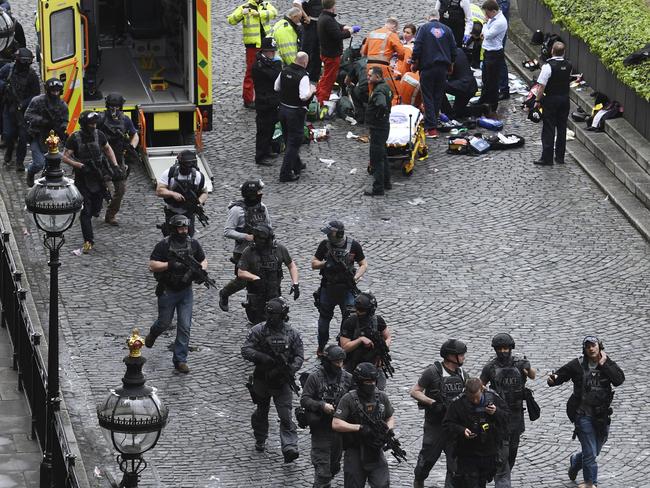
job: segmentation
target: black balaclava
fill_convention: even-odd
[[[188,237],[188,233],[181,234],[178,230],[178,228],[174,228],[174,230],[170,235],[171,239],[172,239],[176,242],[181,243],[186,241]]]
[[[108,106],[107,110],[113,120],[117,120],[120,118],[121,112],[120,108],[116,106]]]
[[[325,357],[322,361],[323,368],[326,373],[329,377],[334,377],[339,375],[342,369],[342,368],[334,364],[335,363],[326,358]]]
[[[376,382],[375,382],[371,384],[363,382],[360,382],[362,383],[357,385],[357,389],[359,396],[365,399],[369,399],[374,394],[376,386]]]
[[[497,360],[501,363],[504,364],[509,362],[512,356],[512,351],[510,348],[508,351],[504,352],[496,351]]]
[[[266,322],[267,326],[268,326],[273,329],[280,329],[282,326],[284,322],[284,315],[282,314],[275,313],[273,314],[267,314],[267,318]]]

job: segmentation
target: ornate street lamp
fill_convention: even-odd
[[[71,179],[65,178],[61,166],[61,156],[58,150],[59,138],[52,131],[46,141],[49,150],[46,156],[46,168],[42,176],[29,191],[25,198],[26,208],[31,212],[38,227],[45,232],[44,245],[49,251],[50,282],[47,392],[47,414],[46,445],[41,465],[40,476],[40,487],[53,487],[58,486],[53,474],[53,447],[56,434],[55,423],[55,412],[59,410],[59,353],[58,330],[59,323],[58,302],[58,270],[60,266],[59,253],[64,241],[63,233],[72,225],[76,214],[82,207],[83,198]]]
[[[5,10],[0,8],[0,51],[4,50],[11,45],[14,39],[15,29],[15,24],[11,17]]]
[[[124,475],[119,487],[124,488],[137,487],[140,474],[148,465],[141,455],[155,446],[167,422],[168,410],[158,397],[156,388],[145,386],[145,377],[141,371],[146,359],[139,353],[145,342],[139,334],[138,328],[134,330],[127,342],[130,352],[124,359],[127,368],[126,373],[122,379],[123,387],[111,390],[105,401],[97,406],[97,412],[99,423],[107,440],[111,442],[119,454],[117,458],[120,469]]]

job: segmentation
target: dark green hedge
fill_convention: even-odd
[[[650,101],[650,62],[646,61],[636,66],[624,67],[623,60],[629,54],[645,46],[650,40],[650,8],[645,0],[542,0],[552,11],[554,22],[560,23],[564,28],[584,41],[593,53],[601,59],[605,66],[612,70],[621,81],[633,89],[643,98]]]

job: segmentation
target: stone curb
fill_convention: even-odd
[[[71,420],[64,398],[62,385],[61,391],[62,391],[59,414],[62,421],[63,430],[71,452],[75,457],[75,470],[80,488],[90,488],[83,461],[82,454],[76,439]],[[11,231],[9,239],[9,245],[17,270],[21,270],[22,274],[21,281],[23,288],[30,291],[29,280],[28,275],[25,271],[17,244],[6,208],[3,199],[0,197],[0,220],[7,230]],[[39,348],[46,367],[48,350],[47,337],[44,332],[42,326],[32,295],[28,292],[25,297],[25,304],[35,332],[41,335],[41,340]],[[59,341],[64,348],[64,340]]]

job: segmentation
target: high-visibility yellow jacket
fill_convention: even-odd
[[[281,58],[283,63],[286,65],[292,64],[295,59],[298,49],[299,38],[296,28],[291,20],[284,18],[274,24],[272,36],[275,40],[277,47],[278,54]]]
[[[247,3],[239,6],[229,15],[227,19],[230,25],[235,25],[243,21],[243,43],[246,45],[253,45],[258,48],[261,47],[261,38],[270,35],[270,21],[277,16],[277,10],[272,4],[266,1],[259,2],[256,0],[251,0]],[[249,9],[248,13],[244,15],[243,9]],[[260,15],[254,15],[251,11],[255,11]],[[264,31],[264,36],[262,35],[260,25]]]
[[[470,4],[470,8],[472,15],[472,21],[475,22],[480,22],[482,25],[485,21],[485,14],[479,5],[474,4]]]

